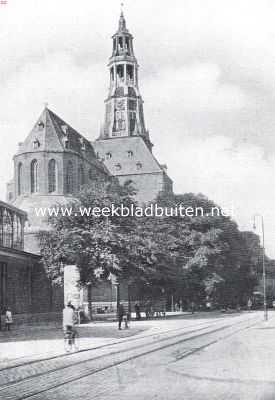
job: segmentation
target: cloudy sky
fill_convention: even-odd
[[[275,0],[172,0],[126,0],[124,8],[128,27],[134,36],[135,53],[140,65],[140,87],[144,102],[146,124],[154,144],[154,152],[160,162],[168,164],[168,172],[173,179],[176,192],[202,192],[222,206],[234,206],[235,218],[242,229],[251,229],[253,213],[261,213],[265,216],[267,254],[275,257],[275,72]],[[109,0],[57,0],[7,0],[7,4],[0,6],[0,121],[1,127],[0,198],[5,199],[5,184],[12,176],[12,157],[16,150],[18,142],[23,141],[42,111],[44,102],[48,102],[50,108],[91,140],[97,138],[103,115],[103,101],[107,94],[108,76],[106,65],[111,52],[111,36],[117,28],[121,1]]]

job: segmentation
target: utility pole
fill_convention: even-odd
[[[253,229],[256,229],[256,217],[259,217],[261,220],[262,240],[262,266],[263,286],[264,306],[264,320],[267,321],[268,319],[267,301],[266,290],[266,277],[265,258],[265,241],[264,224],[264,220],[263,216],[259,214],[255,214],[254,217]]]

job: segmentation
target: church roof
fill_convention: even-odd
[[[99,140],[93,142],[93,145],[98,157],[103,160],[106,166],[111,173],[116,176],[139,174],[147,174],[165,172],[164,168],[159,164],[145,143],[142,137],[136,136],[125,137]]]
[[[108,173],[104,165],[97,160],[94,149],[89,140],[88,140],[52,111],[46,107],[45,108],[29,134],[23,143],[20,143],[17,155],[19,154],[33,152],[41,152],[45,151],[50,152],[75,152],[79,154],[83,157]]]

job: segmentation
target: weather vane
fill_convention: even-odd
[[[121,13],[123,13],[123,11],[124,3],[122,1],[121,6]]]

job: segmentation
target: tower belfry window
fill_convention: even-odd
[[[131,65],[127,65],[127,79],[133,80],[133,66]]]
[[[126,48],[128,51],[129,49],[129,39],[127,36],[125,40]]]
[[[117,74],[120,79],[123,79],[124,77],[124,66],[121,64],[120,63],[117,67]]]

